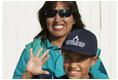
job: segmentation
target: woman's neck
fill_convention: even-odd
[[[51,37],[50,36],[49,41],[52,45],[57,46],[60,48],[62,46],[63,42],[64,41],[66,37],[59,38]]]

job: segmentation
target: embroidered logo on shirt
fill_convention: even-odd
[[[79,40],[78,36],[76,36],[72,39],[74,40],[68,40],[66,41],[66,45],[73,45],[78,46],[82,48],[85,47],[85,43],[80,41]]]

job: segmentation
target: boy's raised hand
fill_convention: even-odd
[[[40,58],[38,58],[43,48],[41,47],[37,53],[35,57],[33,56],[33,53],[32,53],[32,48],[30,48],[30,58],[29,60],[26,67],[26,72],[30,72],[34,77],[35,75],[42,75],[42,74],[47,74],[48,75],[49,73],[48,71],[44,71],[44,70],[42,70],[42,67],[46,61],[48,60],[49,57],[49,55],[46,54],[49,52],[49,50],[46,50],[41,56]],[[46,58],[45,59],[43,59],[46,56]],[[47,56],[46,55],[47,55]]]

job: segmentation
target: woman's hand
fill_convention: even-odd
[[[42,54],[40,58],[38,58],[43,48],[41,47],[37,53],[35,57],[34,57],[32,52],[32,48],[30,48],[30,58],[27,64],[26,68],[26,72],[28,72],[32,74],[32,76],[38,75],[47,74],[48,76],[49,72],[47,71],[42,70],[42,67],[47,60],[48,60],[49,56],[49,55],[46,54],[50,51],[48,50],[47,50]],[[47,56],[44,60],[43,58],[47,55]]]

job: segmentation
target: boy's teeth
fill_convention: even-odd
[[[71,71],[72,74],[73,72],[73,74],[78,72],[76,71]]]
[[[65,26],[53,26],[56,28],[60,29],[64,27]]]

